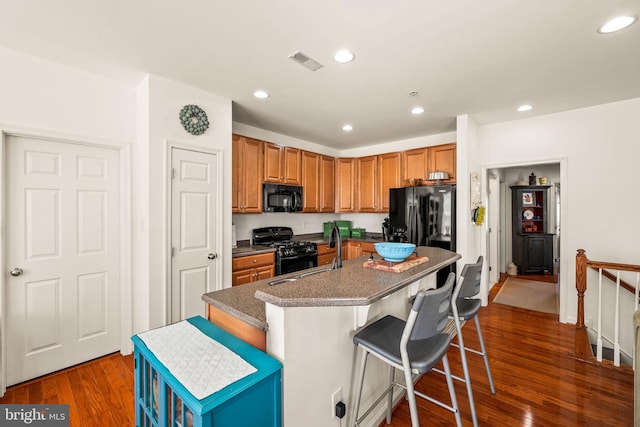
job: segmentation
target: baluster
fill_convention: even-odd
[[[617,270],[616,287],[615,313],[614,326],[614,365],[618,368],[620,365],[620,349],[619,336],[620,314],[620,284],[620,270]]]
[[[602,279],[603,269],[599,268],[598,296],[597,321],[597,349],[596,356],[598,362],[602,362],[603,354],[602,328]]]

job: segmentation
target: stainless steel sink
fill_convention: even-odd
[[[301,278],[302,278],[329,271],[333,270],[330,268],[332,267],[326,267],[324,268],[307,272],[301,274],[296,277]]]
[[[311,276],[317,274],[333,270],[330,266],[316,270],[310,271],[294,276],[286,278],[282,278],[278,279],[268,282],[268,285],[272,286],[288,282],[294,282],[305,277]]]
[[[281,283],[292,282],[296,281],[299,277],[297,275],[296,277],[282,278],[278,279],[268,282],[268,285],[272,285],[270,286],[281,284]]]

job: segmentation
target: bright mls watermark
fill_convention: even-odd
[[[52,427],[70,427],[69,416],[69,404],[0,404],[0,427],[23,426]]]

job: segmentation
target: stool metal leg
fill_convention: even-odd
[[[458,427],[462,427],[461,417],[458,405],[453,382],[448,361],[447,355],[443,355],[442,361],[450,394],[452,405],[453,411],[456,419],[456,423]],[[419,423],[416,425],[419,427]]]
[[[459,319],[454,319],[456,324],[457,329],[458,345],[461,357],[464,375],[464,381],[466,386],[472,418],[473,426],[476,427],[478,425],[476,412],[471,383],[471,379],[469,373],[463,337]]]
[[[357,384],[356,399],[354,411],[353,422],[353,426],[358,426],[358,415],[363,385],[368,352],[365,348],[362,348],[361,364],[359,374],[359,379]]]
[[[394,377],[395,369],[391,364],[389,367],[389,386],[390,390],[388,400],[387,415],[386,419],[387,425],[391,423],[392,414],[393,396],[393,391]]]
[[[412,427],[420,427],[420,423],[419,421],[416,400],[413,382],[413,378],[411,372],[407,368],[404,372],[406,387],[406,397],[409,403],[411,421]]]
[[[481,353],[483,357],[490,387],[492,394],[496,393],[491,373],[487,354],[484,343],[483,337],[482,335],[479,321],[478,316],[475,316],[475,323],[481,349]]]

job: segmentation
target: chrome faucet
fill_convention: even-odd
[[[342,268],[342,242],[340,232],[338,225],[334,223],[331,233],[330,237],[329,246],[330,248],[336,247],[336,240],[337,242],[337,256],[333,259],[331,267],[332,270],[336,268]],[[335,233],[336,238],[333,237]]]

